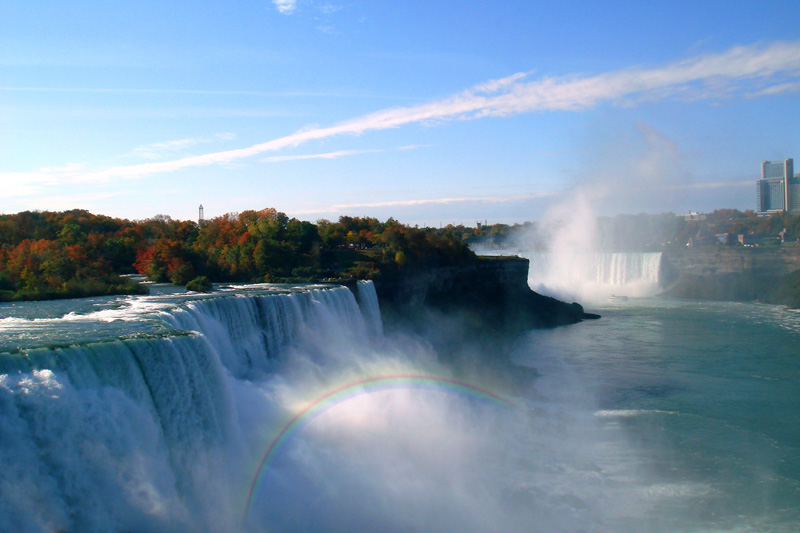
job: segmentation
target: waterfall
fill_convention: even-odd
[[[651,296],[659,291],[661,260],[661,252],[640,253],[636,252],[608,252],[604,253],[584,253],[554,254],[532,253],[522,255],[530,260],[529,283],[534,290],[580,301],[593,301],[605,299],[611,296]]]
[[[55,348],[36,348],[23,355],[1,356],[27,359],[32,369],[27,372],[0,372],[0,464],[12,466],[0,472],[0,531],[117,531],[120,519],[130,529],[161,530],[176,517],[190,528],[196,526],[186,503],[211,504],[210,494],[203,489],[214,459],[207,451],[228,445],[234,418],[231,398],[220,364],[195,336],[158,339],[139,339]]]
[[[378,335],[381,331],[381,321],[374,289],[371,281],[358,285],[359,294],[366,302],[360,307],[351,291],[344,287],[310,290],[286,294],[209,299],[190,302],[186,306],[164,313],[165,320],[179,330],[199,332],[227,369],[238,379],[272,371],[276,362],[286,348],[303,336],[326,337],[333,342],[337,339],[366,337],[369,330]]]
[[[220,288],[210,295],[175,294],[0,305],[0,353],[0,530],[26,533],[136,531],[180,532],[335,531],[530,531],[532,526],[545,531],[640,530],[620,523],[635,508],[649,508],[642,485],[627,489],[636,476],[628,461],[635,456],[597,416],[585,383],[573,383],[559,351],[540,351],[546,336],[531,337],[517,345],[515,359],[532,357],[541,375],[508,368],[501,355],[480,345],[454,346],[444,359],[427,338],[395,329],[384,335],[374,286],[367,281],[350,288],[269,286]],[[463,333],[463,324],[441,320],[434,325],[443,340]]]
[[[377,295],[373,284],[369,281],[359,281],[357,285],[357,295],[364,315],[364,319],[370,330],[380,337],[383,333],[383,328]]]
[[[291,363],[292,351],[301,345],[312,352],[314,343],[347,345],[380,334],[381,323],[372,283],[358,284],[361,307],[348,288],[312,288],[288,293],[204,298],[177,304],[157,312],[165,324],[175,330],[172,334],[145,335],[60,346],[23,346],[19,351],[0,354],[0,530],[24,532],[75,531],[232,531],[241,527],[239,494],[231,488],[244,486],[250,471],[241,458],[253,454],[249,421],[268,416],[264,401],[249,383],[264,378],[278,366]]]

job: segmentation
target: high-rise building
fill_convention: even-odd
[[[780,212],[800,213],[800,177],[794,175],[793,160],[791,158],[781,161],[764,161],[761,166],[761,178],[757,182],[757,213],[763,215]]]

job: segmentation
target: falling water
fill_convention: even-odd
[[[638,297],[651,296],[659,292],[661,261],[661,252],[638,253],[634,252],[599,252],[597,253],[565,253],[561,254],[533,253],[521,254],[530,260],[529,283],[534,290],[545,293],[579,301],[592,303],[613,297]]]
[[[479,366],[458,372],[441,359],[424,337],[383,327],[373,286],[363,282],[352,291],[342,287],[243,286],[218,289],[209,296],[175,294],[0,305],[0,530],[20,532],[191,531],[644,531],[690,531],[744,529],[791,531],[798,518],[797,414],[798,380],[792,367],[798,317],[766,306],[652,306],[648,303],[615,302],[601,320],[548,331],[533,331],[515,340],[511,357],[520,365],[536,368],[539,378],[491,379]],[[630,281],[637,267],[609,259],[598,279]],[[765,409],[764,402],[771,390],[784,399],[784,409]],[[720,348],[745,328],[758,330],[745,342]],[[768,343],[770,358],[759,357],[759,343]],[[485,352],[482,357],[494,361],[505,354]]]

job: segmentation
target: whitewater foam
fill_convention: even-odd
[[[592,379],[584,379],[565,363],[564,345],[546,340],[575,333],[575,328],[543,331],[520,338],[513,359],[538,368],[539,376],[532,382],[516,381],[512,408],[503,409],[470,396],[423,386],[376,387],[328,404],[305,424],[291,425],[293,417],[331,392],[368,379],[387,384],[391,376],[425,376],[429,383],[458,383],[508,399],[510,393],[497,378],[488,386],[479,367],[460,374],[439,359],[426,340],[407,333],[384,333],[373,284],[359,283],[354,292],[343,287],[276,288],[216,291],[208,296],[133,297],[121,314],[140,312],[147,329],[157,322],[165,335],[142,338],[84,339],[70,346],[48,347],[33,339],[16,354],[0,353],[0,530],[29,532],[74,531],[316,531],[320,530],[447,531],[637,531],[661,524],[672,509],[692,509],[698,499],[718,497],[699,481],[643,475],[641,449],[632,446],[625,428],[649,428],[660,419],[679,424],[707,424],[674,411],[642,408],[600,409],[591,392]],[[87,324],[118,328],[136,321],[64,320],[64,308],[44,306],[62,327],[80,328]],[[269,452],[283,427],[292,432],[277,455]],[[19,328],[33,327],[33,310]],[[105,309],[86,305],[85,314]],[[594,340],[599,330],[582,330]],[[3,315],[8,324],[22,317]]]
[[[573,252],[557,254],[551,253],[525,253],[520,255],[530,260],[529,275],[529,284],[534,290],[566,299],[594,303],[601,302],[613,296],[640,297],[652,296],[660,291],[661,252],[644,253],[624,252],[587,253]]]
[[[594,416],[601,418],[626,418],[650,415],[679,415],[680,413],[674,411],[654,410],[632,409],[617,409],[613,410],[599,410],[594,413]]]

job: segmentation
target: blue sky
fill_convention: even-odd
[[[471,2],[277,0],[216,2],[2,1],[0,11],[0,213],[78,208],[134,220],[162,214],[194,220],[201,202],[208,218],[229,212],[271,207],[306,220],[364,214],[422,225],[535,220],[581,194],[600,213],[709,211],[719,207],[753,208],[761,160],[800,158],[800,2]]]

